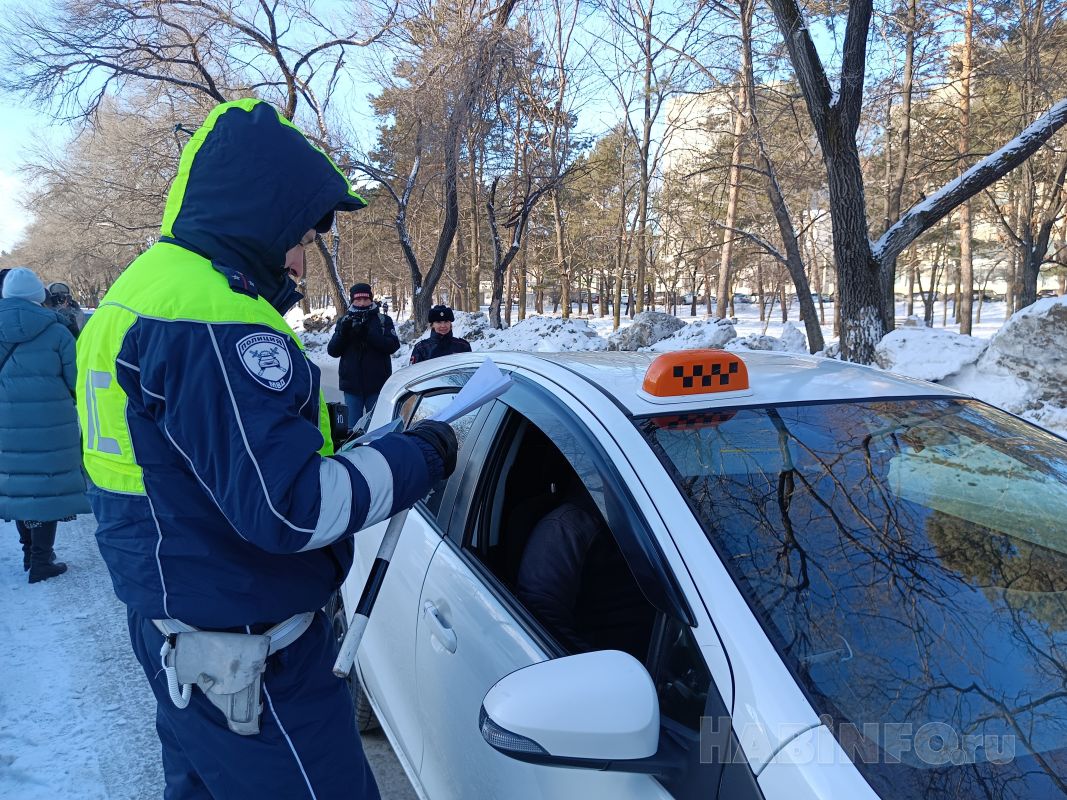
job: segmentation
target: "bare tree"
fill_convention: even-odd
[[[690,78],[691,62],[681,57],[680,53],[698,54],[700,48],[699,23],[710,6],[700,3],[690,15],[657,7],[656,0],[609,0],[604,4],[616,38],[612,45],[615,58],[614,73],[605,75],[619,99],[630,132],[638,147],[637,214],[634,242],[636,265],[633,284],[636,291],[635,312],[644,310],[648,278],[650,243],[649,211],[652,188],[663,150],[664,136],[657,141],[653,135],[667,99],[682,89]],[[637,113],[630,111],[634,103],[640,105]],[[600,68],[606,70],[606,61]]]
[[[66,281],[82,303],[93,306],[124,266],[154,243],[169,183],[175,171],[184,139],[174,136],[172,120],[175,111],[157,91],[140,92],[136,101],[145,111],[126,110],[109,98],[100,107],[96,127],[84,130],[62,152],[39,146],[23,169],[32,187],[28,205],[34,216],[23,240],[8,257],[14,262],[29,265],[46,278]]]
[[[502,227],[511,230],[511,238],[507,249],[503,249],[496,211],[496,192],[500,178],[494,178],[486,205],[494,252],[493,285],[489,313],[490,325],[499,330],[502,326],[500,314],[501,302],[504,291],[504,279],[508,269],[519,251],[529,218],[530,214],[537,203],[545,194],[554,188],[554,181],[535,189],[531,186],[528,178],[522,195],[510,217],[504,222]]]
[[[787,269],[796,291],[810,351],[814,353],[824,349],[823,335],[815,309],[795,228],[778,178],[777,171],[770,157],[757,112],[757,96],[753,65],[752,40],[752,24],[754,0],[741,0],[742,56],[742,85],[747,96],[743,107],[747,110],[758,156],[758,162],[763,174],[767,196],[771,204],[785,251],[784,255],[775,252],[776,259]],[[783,301],[783,313],[789,305]]]
[[[276,0],[270,3],[247,0],[156,0],[148,4],[139,0],[61,0],[51,5],[12,10],[0,24],[0,88],[49,105],[64,119],[94,122],[109,95],[122,95],[139,86],[164,86],[172,96],[200,105],[255,95],[275,103],[288,119],[304,118],[312,140],[330,154],[336,153],[343,143],[331,132],[329,110],[349,51],[375,42],[395,19],[396,6],[326,17],[316,13],[313,4],[299,0]],[[343,296],[332,248],[319,241],[319,251],[327,263],[336,296]],[[336,29],[333,19],[346,28]]]
[[[822,150],[828,180],[841,324],[841,357],[864,364],[873,362],[875,346],[889,328],[892,310],[884,299],[882,274],[910,242],[962,203],[1022,163],[1067,122],[1067,100],[1063,100],[1006,146],[968,169],[958,179],[908,211],[872,245],[869,236],[863,176],[856,139],[864,92],[867,43],[871,20],[872,0],[854,0],[849,4],[838,86],[832,88],[797,0],[769,0],[799,82]]]
[[[406,31],[397,32],[410,38],[404,43],[411,57],[399,65],[399,83],[390,88],[391,97],[402,105],[401,123],[410,126],[413,152],[410,171],[402,187],[389,169],[363,160],[347,159],[342,164],[383,184],[397,205],[396,226],[400,245],[410,271],[412,294],[412,317],[415,332],[423,331],[435,290],[444,272],[459,224],[458,178],[461,149],[472,121],[481,118],[493,103],[492,85],[508,62],[514,36],[508,25],[516,0],[508,0],[493,9],[480,6],[469,9],[440,10],[441,18],[422,17]],[[437,182],[444,211],[429,264],[424,270],[409,229],[408,210],[416,187],[428,140],[433,141],[442,162]],[[406,132],[399,132],[402,142]]]

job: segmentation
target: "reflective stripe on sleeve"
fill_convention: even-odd
[[[313,534],[301,552],[329,545],[348,531],[351,521],[353,494],[351,477],[347,469],[341,464],[330,458],[322,458],[320,464],[320,506],[318,519]]]
[[[320,507],[318,520],[313,534],[301,552],[326,546],[347,534],[382,521],[391,515],[393,499],[393,483],[392,472],[386,459],[381,453],[371,447],[360,447],[321,461],[320,468]],[[366,485],[367,499],[362,502],[361,493],[352,484],[361,479]],[[365,516],[360,514],[361,506],[366,508]]]
[[[392,470],[385,456],[372,446],[363,446],[339,454],[334,458],[346,460],[366,479],[369,491],[369,503],[366,517],[359,528],[364,528],[377,523],[391,516],[394,495]]]

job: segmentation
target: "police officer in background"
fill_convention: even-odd
[[[410,364],[414,364],[434,358],[458,353],[471,352],[471,346],[465,339],[456,337],[452,333],[454,314],[450,307],[443,305],[437,305],[429,310],[428,318],[431,328],[430,336],[416,344],[411,355]]]
[[[340,359],[338,371],[340,389],[344,395],[348,411],[350,428],[367,412],[374,407],[382,387],[391,374],[392,368],[390,355],[398,350],[400,345],[393,321],[373,300],[371,286],[366,283],[355,283],[350,290],[351,304],[343,317],[337,322],[334,333],[327,347],[328,355]]]
[[[366,206],[334,163],[269,104],[249,98],[217,105],[186,146],[166,203],[160,240],[125,269],[89,320],[78,342],[78,402],[85,468],[94,482],[89,497],[99,524],[96,536],[118,597],[127,604],[130,638],[156,699],[167,800],[272,798],[375,799],[380,796],[359,742],[348,683],[331,674],[338,647],[323,608],[353,565],[353,534],[411,505],[455,468],[456,438],[447,424],[425,423],[335,456],[318,372],[282,316],[300,298],[294,282],[304,275],[304,248],[330,227],[334,213]]]

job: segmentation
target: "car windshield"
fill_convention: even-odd
[[[1067,797],[1067,441],[978,402],[952,399],[903,399],[801,405],[640,419],[638,425],[690,503],[711,542],[807,697],[876,791],[884,798],[988,798],[1036,800]]]

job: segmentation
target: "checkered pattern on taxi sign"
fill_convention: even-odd
[[[643,384],[644,391],[654,396],[667,397],[743,390],[748,388],[748,373],[744,363],[737,355],[721,350],[706,349],[665,353],[654,360],[646,372]]]
[[[690,388],[697,384],[703,388],[711,387],[715,383],[720,386],[729,385],[730,377],[738,373],[738,366],[736,362],[726,365],[725,372],[722,364],[711,364],[709,370],[705,370],[706,364],[695,364],[688,367],[679,365],[673,367],[673,377],[681,379],[683,388]]]

